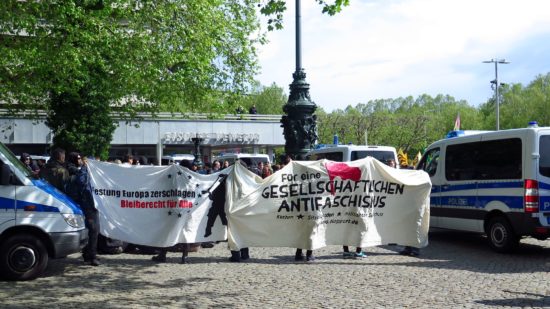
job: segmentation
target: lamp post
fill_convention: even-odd
[[[495,97],[496,107],[496,129],[498,132],[499,128],[499,107],[500,103],[499,88],[500,85],[498,81],[498,64],[508,64],[511,62],[507,62],[505,59],[499,59],[495,58],[487,61],[483,61],[483,63],[494,63],[495,67],[495,80],[491,81],[491,84],[494,84]]]
[[[193,165],[196,165],[200,167],[203,167],[204,163],[202,161],[200,149],[200,144],[202,143],[203,139],[199,137],[199,135],[197,132],[196,137],[191,138],[194,144],[194,152],[193,154],[195,158],[194,157]]]
[[[314,113],[317,107],[315,103],[311,101],[309,93],[309,84],[305,81],[306,75],[301,63],[301,47],[300,0],[296,0],[296,69],[293,75],[293,81],[290,85],[290,93],[288,101],[283,107],[284,114],[281,120],[285,142],[285,153],[292,156],[293,159],[304,160],[306,153],[310,150],[317,139],[316,116]]]

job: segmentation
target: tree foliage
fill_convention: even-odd
[[[287,1],[281,0],[268,0],[264,5],[260,5],[260,12],[265,15],[270,17],[268,20],[268,30],[278,30],[283,28],[283,14],[287,8]],[[328,2],[324,0],[315,0],[322,8],[322,12],[327,14],[331,16],[341,11],[343,7],[349,5],[349,0],[335,0],[332,2]]]
[[[116,0],[29,1],[7,0],[0,3],[0,101],[12,111],[44,109],[48,114],[48,124],[59,138],[56,142],[82,150],[88,147],[79,140],[92,141],[92,136],[75,138],[87,132],[76,132],[83,127],[91,128],[93,124],[68,125],[91,120],[85,112],[95,113],[94,119],[101,119],[100,123],[106,123],[113,111],[133,119],[139,111],[202,111],[205,106],[212,110],[221,110],[241,93],[246,92],[257,69],[254,45],[262,38],[257,36],[258,22],[254,2],[240,0],[168,1]],[[92,132],[105,134],[101,139],[107,141],[101,149],[87,148],[93,154],[104,154],[115,128],[107,125],[104,130]]]
[[[423,149],[432,142],[441,138],[453,128],[456,117],[459,113],[462,120],[462,129],[477,129],[481,123],[481,117],[476,108],[470,106],[464,101],[457,101],[451,96],[439,95],[434,98],[428,95],[422,95],[415,99],[411,97],[392,99],[385,99],[373,100],[366,103],[359,103],[355,107],[349,106],[344,110],[336,110],[330,113],[322,111],[318,112],[320,143],[332,143],[334,134],[338,135],[340,143],[345,143],[379,145],[389,145],[401,148],[406,152],[415,154]]]

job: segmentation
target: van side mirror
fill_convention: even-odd
[[[13,174],[11,169],[9,165],[5,164],[2,162],[0,162],[0,185],[7,185],[11,184],[11,179]]]

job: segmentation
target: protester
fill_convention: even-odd
[[[260,176],[263,178],[266,178],[273,174],[272,173],[269,167],[270,166],[266,164],[266,165],[263,166],[262,171]]]
[[[99,266],[100,264],[97,254],[99,231],[99,215],[94,203],[91,186],[89,179],[86,158],[82,158],[80,154],[76,152],[72,152],[68,154],[67,163],[67,167],[70,177],[67,186],[66,192],[80,207],[84,213],[85,219],[85,224],[88,231],[88,243],[83,249],[83,256],[84,262],[94,266]]]
[[[304,261],[304,257],[302,248],[297,248],[295,254],[295,261]],[[307,250],[306,252],[305,261],[308,262],[313,262],[316,260],[314,255],[313,254],[313,250]],[[283,157],[283,165],[285,166],[291,163],[292,161],[292,156],[289,154],[285,154]]]
[[[37,165],[33,163],[31,158],[29,154],[27,153],[22,153],[20,157],[20,160],[27,168],[32,174],[34,177],[38,177],[40,170],[40,169]]]
[[[279,164],[274,164],[272,167],[272,172],[274,173],[281,169],[281,165]]]
[[[219,161],[218,160],[214,160],[212,164],[211,174],[212,173],[216,173],[220,171],[221,169],[221,165]]]
[[[222,169],[228,168],[230,165],[229,161],[225,160],[223,163]]]
[[[239,250],[230,250],[231,252],[231,256],[229,259],[230,262],[238,262],[245,261],[249,259],[250,259],[249,250],[248,246],[247,248],[242,248]],[[223,182],[218,186],[217,191],[218,189],[222,192],[213,192],[214,197],[213,202],[214,205],[215,201],[216,202],[220,202],[223,195],[223,200],[225,204],[225,193],[226,189],[225,188],[226,182],[225,184],[226,177]],[[247,168],[247,164],[243,161],[242,160],[238,160],[239,163],[246,168]],[[211,210],[212,210],[214,206],[213,204],[212,206]],[[220,186],[224,186],[222,187],[220,189]],[[215,197],[219,197],[218,199]],[[209,215],[209,219],[210,221],[210,217]],[[223,224],[223,220],[222,218],[222,222]],[[224,215],[225,217],[225,212]],[[227,224],[226,222],[225,225]]]
[[[152,260],[159,263],[163,263],[166,262],[166,256],[169,249],[168,247],[164,247],[162,248],[157,248],[157,249],[159,253],[155,256],[152,257]],[[182,256],[180,262],[181,264],[185,264],[188,263],[188,253],[190,250],[191,244],[183,244],[182,249]],[[192,170],[196,165],[192,164],[191,161],[187,160],[180,160],[180,165],[190,170]]]
[[[44,168],[40,173],[41,178],[45,179],[49,183],[55,187],[60,191],[65,192],[65,186],[69,178],[69,173],[65,165],[65,150],[60,148],[56,148],[51,152],[51,157],[46,164]]]
[[[413,257],[419,256],[420,252],[420,249],[418,248],[413,247],[409,246],[405,246],[404,249],[399,252],[399,254],[404,255],[415,256]],[[391,167],[396,168],[396,163],[394,159],[390,159],[388,160],[387,161],[387,165]],[[406,165],[401,165],[401,168],[403,169],[407,169],[410,168]]]
[[[127,154],[123,157],[122,164],[125,165],[133,165],[134,163],[134,159],[133,155],[129,154]]]

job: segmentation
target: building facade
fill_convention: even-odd
[[[216,154],[229,152],[244,153],[265,153],[273,157],[274,148],[285,146],[283,131],[280,125],[281,115],[222,115],[214,120],[203,114],[188,114],[176,116],[169,114],[159,114],[154,118],[148,115],[140,115],[141,121],[129,122],[122,120],[116,120],[117,126],[112,139],[109,154],[110,158],[120,158],[127,154],[131,154],[135,156],[146,156],[151,162],[160,163],[163,156],[174,154],[194,154],[195,145],[194,139],[198,138],[203,161],[209,163]],[[0,117],[0,140],[5,144],[18,156],[23,152],[38,155],[49,154],[54,135],[46,125],[44,117],[32,120],[20,115],[20,117]]]

